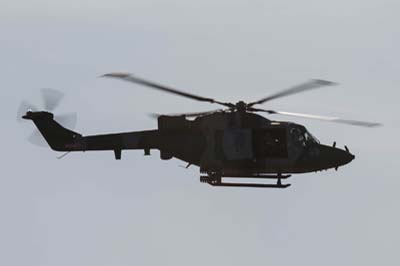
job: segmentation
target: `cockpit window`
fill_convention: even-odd
[[[293,139],[299,143],[303,143],[304,141],[304,135],[302,131],[301,132],[300,128],[292,128],[290,132],[291,135]]]
[[[305,133],[306,141],[308,141],[316,143],[320,143],[318,139],[311,134],[311,133],[306,130]]]
[[[312,134],[307,131],[304,127],[298,126],[299,127],[295,127],[290,130],[290,134],[293,140],[305,147],[307,144],[314,143],[319,143],[319,142]]]

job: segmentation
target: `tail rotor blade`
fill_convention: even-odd
[[[62,99],[63,99],[64,95],[62,92],[57,90],[48,88],[45,88],[41,90],[42,97],[45,110],[49,111],[53,111],[59,104]]]
[[[38,109],[33,105],[25,101],[23,101],[20,105],[17,111],[17,121],[21,122],[22,120],[23,122],[22,116],[28,111],[37,111]]]
[[[35,130],[28,138],[28,142],[36,146],[43,147],[47,147],[48,145],[46,141],[38,130]]]
[[[44,110],[51,112],[59,105],[64,96],[63,92],[53,89],[45,88],[41,90],[41,94],[44,106]],[[76,126],[77,120],[77,113],[65,113],[67,114],[57,115],[53,118],[63,126],[72,129]],[[48,145],[46,141],[42,135],[39,130],[35,130],[27,139],[31,144],[42,147],[47,147]],[[35,106],[25,101],[23,101],[20,105],[17,111],[17,117],[18,121],[23,121],[22,116],[24,116],[27,111],[31,111],[35,112],[40,111]]]
[[[74,129],[77,123],[77,113],[65,113],[67,114],[57,115],[55,116],[55,120],[64,127],[68,128],[69,129]]]

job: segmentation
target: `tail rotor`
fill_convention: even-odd
[[[58,90],[49,88],[41,89],[41,95],[43,106],[43,110],[48,112],[52,112],[59,106],[62,101],[64,97],[64,93]],[[66,127],[71,129],[75,128],[77,121],[77,113],[64,113],[66,114],[55,115],[54,118],[57,122]],[[24,100],[20,105],[17,111],[17,121],[21,122],[25,119],[21,118],[28,112],[36,112],[40,110],[34,105]],[[36,130],[30,134],[27,138],[29,142],[37,146],[46,147],[47,143],[41,134],[39,130]]]

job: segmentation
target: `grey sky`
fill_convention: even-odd
[[[398,191],[400,183],[396,169],[399,158],[399,48],[400,42],[399,14],[400,2],[394,1],[296,1],[166,1],[10,1],[0,0],[0,50],[2,141],[0,188],[0,265],[9,265],[321,265],[398,265],[399,224]],[[347,144],[357,159],[338,171],[299,175],[290,180],[293,186],[286,190],[212,188],[198,182],[198,168],[182,169],[178,160],[161,161],[157,152],[145,158],[141,152],[123,152],[123,161],[115,161],[112,152],[70,154],[62,160],[56,160],[57,153],[30,145],[25,139],[34,128],[32,123],[15,123],[16,108],[25,98],[40,106],[38,88],[49,87],[61,89],[67,96],[57,112],[76,111],[80,114],[76,131],[89,134],[156,128],[156,123],[145,115],[150,112],[208,111],[216,106],[194,102],[115,80],[101,79],[96,77],[110,71],[129,71],[146,78],[202,95],[229,101],[258,99],[278,90],[312,78],[321,78],[339,82],[339,86],[314,91],[275,101],[266,107],[295,112],[311,113],[382,122],[385,126],[375,130],[297,119],[324,143]],[[285,120],[286,116],[270,118]]]

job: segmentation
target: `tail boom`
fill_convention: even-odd
[[[49,145],[53,150],[69,152],[74,151],[91,151],[112,150],[116,152],[126,149],[139,149],[148,150],[158,148],[159,135],[157,130],[153,130],[133,132],[87,136],[83,136],[78,133],[65,128],[55,121],[53,113],[45,112],[28,112],[22,117],[25,119],[32,120],[39,130]]]

